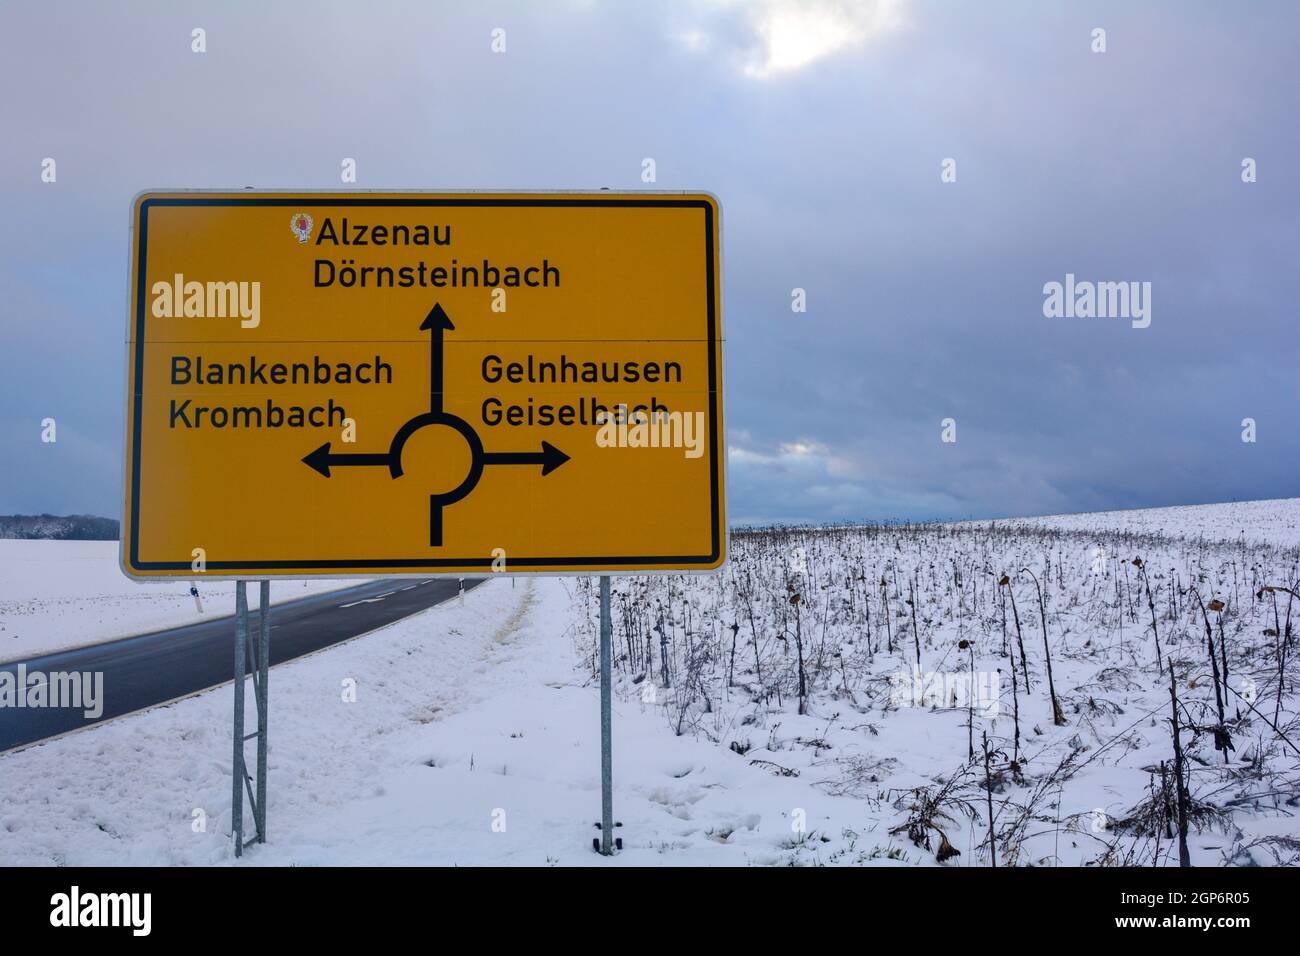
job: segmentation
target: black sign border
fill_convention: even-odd
[[[141,431],[139,426],[143,408],[144,331],[147,264],[148,212],[154,206],[307,206],[316,205],[366,207],[609,207],[700,208],[705,214],[705,243],[709,395],[711,530],[711,551],[705,555],[672,555],[545,557],[508,557],[507,573],[533,568],[591,566],[595,574],[602,566],[659,565],[712,568],[722,555],[718,410],[720,402],[717,361],[718,330],[714,206],[709,200],[663,196],[591,198],[558,195],[509,198],[463,196],[422,199],[405,195],[401,198],[354,197],[305,193],[292,196],[158,196],[147,194],[139,201],[136,240],[135,339],[134,343],[131,406],[131,466],[130,565],[126,573],[156,571],[191,571],[191,561],[139,561],[139,540]],[[208,571],[231,571],[236,577],[254,571],[339,570],[344,577],[353,569],[409,569],[408,574],[420,572],[436,573],[439,568],[492,568],[495,557],[462,558],[340,559],[253,561],[210,560],[205,563]]]

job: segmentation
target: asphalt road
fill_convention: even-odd
[[[235,624],[233,615],[189,625],[0,665],[0,671],[17,675],[21,664],[29,674],[72,673],[103,673],[103,713],[96,719],[86,718],[82,708],[32,707],[0,707],[0,752],[95,724],[225,683],[232,678]],[[400,579],[379,581],[295,600],[271,608],[271,662],[273,666],[357,636],[434,606],[459,594],[456,579]],[[250,631],[259,625],[257,611],[250,611]],[[466,578],[466,590],[481,583],[481,579]],[[249,583],[250,600],[256,601],[256,583]]]

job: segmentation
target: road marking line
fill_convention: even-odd
[[[65,731],[42,738],[18,744],[0,751],[0,757],[82,732],[92,730],[105,724],[126,719],[132,716],[177,703],[219,688],[230,686],[233,680],[226,680],[130,711],[110,717],[102,717]],[[449,598],[392,622],[375,627],[314,650],[306,652],[288,660],[270,665],[273,667],[316,656],[359,639],[389,628],[447,602]],[[127,641],[150,635],[144,634],[118,640]],[[179,629],[198,625],[182,625]],[[102,643],[116,643],[115,640]]]

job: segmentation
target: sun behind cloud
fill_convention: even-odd
[[[740,43],[742,50],[738,60],[742,72],[753,79],[767,79],[791,73],[838,53],[849,50],[900,28],[906,21],[905,10],[909,0],[709,0],[700,9],[706,16],[722,12],[737,13],[748,35]],[[720,37],[700,25],[678,32],[678,40],[692,52],[701,52],[715,47]]]

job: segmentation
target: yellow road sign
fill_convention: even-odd
[[[291,577],[485,572],[611,572],[713,569],[725,561],[719,206],[710,194],[600,193],[144,193],[134,203],[122,564],[129,576]]]

